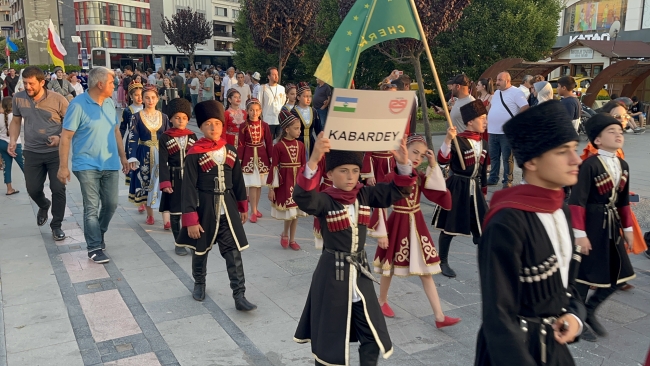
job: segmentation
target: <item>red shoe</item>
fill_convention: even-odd
[[[263,215],[259,210],[256,215],[258,218],[262,218],[263,216]]]
[[[393,318],[395,315],[392,309],[386,301],[381,307],[382,312],[384,316],[389,318]]]
[[[461,320],[461,318],[455,318],[447,316],[445,316],[445,320],[441,322],[436,321],[435,324],[438,329],[449,326],[452,326],[460,322]]]
[[[251,214],[249,221],[252,223],[256,223],[258,218],[254,213],[252,216]]]
[[[148,216],[146,220],[146,224],[149,225],[154,225],[154,217],[152,216]]]
[[[281,234],[281,246],[285,249],[289,247],[289,237]]]
[[[143,213],[145,210],[145,205],[143,204],[138,207],[138,211],[139,213]]]
[[[168,222],[163,224],[165,225],[163,226],[164,230],[170,230],[171,228],[171,224],[172,223]]]
[[[290,242],[289,245],[290,248],[296,251],[300,250],[302,248],[294,241],[292,242]]]

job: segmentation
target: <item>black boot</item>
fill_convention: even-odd
[[[208,253],[202,255],[193,255],[192,260],[192,274],[195,281],[194,289],[192,295],[194,299],[198,301],[202,301],[205,299],[205,295],[207,266],[207,261]]]
[[[374,343],[368,343],[364,344],[359,347],[360,366],[377,366],[378,360],[380,350],[378,344],[373,342]]]
[[[180,234],[181,226],[181,216],[179,215],[170,215],[171,231],[172,229],[173,236],[176,242],[176,240]],[[179,255],[180,256],[184,256],[188,254],[187,249],[184,247],[176,246],[175,244],[175,254]]]
[[[444,276],[452,278],[456,277],[455,270],[451,269],[448,263],[448,254],[450,249],[450,245],[453,238],[453,236],[441,232],[439,237],[438,246],[439,244],[439,249],[438,253],[440,258],[440,265],[442,272]]]
[[[249,302],[245,297],[245,280],[243,263],[241,253],[236,249],[221,254],[226,261],[227,271],[230,281],[230,286],[233,291],[233,297],[235,301],[236,309],[242,311],[250,311],[256,309],[257,306]]]
[[[605,328],[598,320],[595,315],[595,313],[599,305],[604,301],[616,291],[616,287],[617,286],[613,285],[609,288],[599,288],[595,290],[593,294],[588,300],[585,305],[587,312],[587,317],[586,322],[591,328],[598,336],[606,336],[607,332]]]

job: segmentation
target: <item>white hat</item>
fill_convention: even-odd
[[[259,72],[255,72],[254,74],[253,72],[252,78],[258,81],[260,81],[261,75],[260,76]]]

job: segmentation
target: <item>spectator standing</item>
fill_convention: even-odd
[[[457,133],[461,133],[465,131],[466,127],[461,115],[460,108],[465,105],[475,100],[475,98],[469,94],[470,79],[464,74],[459,74],[451,80],[452,84],[452,94],[456,99],[451,110],[450,115],[453,125],[456,129]],[[445,116],[444,112],[442,108],[436,106],[436,112],[440,115]]]
[[[280,112],[286,101],[285,88],[278,84],[279,78],[278,69],[274,66],[267,69],[268,84],[263,85],[260,90],[259,96],[259,100],[262,107],[262,120],[269,124],[270,130],[275,140],[278,137],[281,131],[278,118]]]
[[[497,77],[496,85],[498,90],[495,91],[492,105],[488,113],[489,153],[491,164],[491,168],[488,180],[488,185],[497,185],[500,168],[501,158],[503,158],[504,169],[502,182],[504,188],[512,186],[514,165],[511,148],[507,139],[503,131],[503,126],[506,122],[519,113],[524,111],[529,108],[527,100],[522,90],[511,85],[511,75],[507,72],[501,72]]]
[[[235,75],[235,71],[234,67],[229,67],[226,74],[223,78],[221,86],[222,86],[221,95],[221,101],[224,102],[224,99],[227,94],[228,90],[237,83],[237,81]]]
[[[205,80],[203,83],[202,92],[202,101],[209,100],[213,100],[215,96],[214,91],[215,83],[214,85],[214,80],[212,76],[212,73],[208,70],[204,72]]]
[[[570,76],[565,76],[558,79],[557,85],[557,89],[558,95],[562,98],[560,100],[566,109],[569,115],[572,120],[572,123],[577,132],[580,122],[581,108],[581,104],[577,97],[574,95],[573,90],[576,85],[575,79]]]
[[[184,97],[184,81],[183,76],[181,76],[179,71],[180,70],[176,69],[172,78],[172,86],[178,90],[179,97]]]
[[[538,105],[553,99],[553,89],[550,83],[546,81],[540,81],[533,84],[533,88],[531,89],[531,93],[535,98],[535,104],[533,105]]]
[[[84,91],[84,90],[76,75],[74,74],[72,74],[69,78],[70,85],[72,86],[77,96],[85,92]]]
[[[479,99],[482,101],[488,112],[490,110],[493,97],[494,93],[494,86],[492,78],[483,78],[478,81],[476,87],[478,94]],[[486,127],[481,135],[486,144],[489,140],[489,136]],[[486,163],[489,167],[490,163],[490,158],[488,153],[488,157]]]
[[[236,75],[237,83],[230,88],[233,89],[237,90],[240,94],[241,103],[246,104],[246,103],[250,98],[251,100],[251,91],[249,86],[245,84],[245,76],[243,72],[239,71]]]
[[[72,171],[79,181],[84,204],[84,237],[87,244],[88,257],[96,263],[107,263],[109,259],[104,252],[106,246],[104,236],[117,206],[118,200],[119,170],[128,173],[128,165],[123,146],[116,109],[112,99],[114,72],[104,67],[99,66],[92,69],[89,74],[89,87],[88,92],[73,100],[69,106],[63,122],[57,179],[64,185],[70,181],[70,170],[68,166],[70,147],[72,147]]]
[[[219,100],[221,96],[221,84],[222,82],[220,77],[216,71],[211,75],[213,75],[214,83],[214,98],[215,100]]]
[[[15,69],[11,68],[10,70],[9,68],[9,73],[5,78],[4,80],[7,88],[8,88],[8,94],[9,96],[13,96],[19,79],[19,77],[16,73]]]
[[[48,221],[48,211],[52,208],[52,219],[50,225],[54,240],[59,241],[65,239],[65,234],[61,228],[66,205],[65,185],[58,180],[56,175],[59,167],[59,157],[58,148],[62,126],[62,122],[68,107],[68,101],[60,94],[45,89],[45,80],[43,72],[37,66],[28,66],[23,71],[23,80],[25,87],[25,91],[15,93],[13,100],[13,116],[9,130],[10,142],[8,148],[9,155],[16,157],[17,141],[21,131],[21,120],[24,119],[25,128],[23,152],[25,158],[24,171],[27,191],[29,195],[39,208],[37,215],[37,225],[42,226]],[[43,190],[46,176],[49,177],[52,201],[46,198]]]
[[[531,93],[531,89],[533,88],[533,81],[534,79],[532,75],[525,75],[520,86],[518,87],[524,94],[526,99],[528,99]]]
[[[126,65],[124,68],[123,78],[122,83],[122,88],[124,91],[125,95],[129,94],[128,93],[129,86],[131,83],[133,79],[133,73],[132,69],[130,65]],[[128,99],[125,101],[125,105],[127,105],[131,103]]]
[[[156,75],[150,67],[146,72],[147,76],[147,83],[150,85],[156,85]]]
[[[200,83],[198,78],[195,72],[192,72],[190,77],[191,79],[189,86],[191,99],[193,107],[195,107],[198,102],[198,96],[200,87]]]
[[[331,99],[332,92],[332,88],[321,79],[317,78],[317,85],[315,89],[312,102],[314,107],[317,112],[321,125],[321,130],[323,129],[327,118],[329,106]]]
[[[259,98],[259,91],[261,86],[259,82],[260,82],[261,76],[259,72],[255,72],[251,77],[252,85],[251,84],[251,89],[252,95],[251,93],[252,98],[260,99]]]
[[[10,142],[9,133],[9,126],[12,121],[13,116],[12,109],[12,97],[6,97],[2,99],[2,110],[0,113],[0,155],[5,164],[4,169],[4,182],[7,187],[6,195],[12,195],[20,192],[12,187],[12,181],[11,176],[13,159],[17,163],[22,171],[24,171],[23,161],[22,146],[20,136],[17,139],[15,152],[17,156],[13,157],[8,153],[8,147]]]

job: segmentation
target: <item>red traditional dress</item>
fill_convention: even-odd
[[[247,115],[246,111],[242,109],[234,110],[230,108],[224,112],[225,120],[225,136],[227,143],[235,147],[239,147],[239,135],[240,127],[247,119]]]
[[[274,190],[275,198],[271,203],[271,216],[280,220],[293,220],[300,216],[307,216],[297,206],[293,199],[293,192],[296,181],[296,175],[300,167],[306,165],[305,147],[303,143],[295,139],[291,140],[283,138],[273,146],[272,153],[272,163],[271,168],[272,174],[268,176],[267,183],[270,188]]]
[[[378,152],[366,152],[364,155],[363,165],[361,171],[361,178],[364,179],[375,177],[376,183],[391,182],[387,178],[389,174],[395,171],[396,167],[396,163],[393,154],[389,151],[380,151]],[[368,235],[375,238],[386,237],[385,235],[381,235],[376,232],[377,227],[380,221],[385,227],[388,211],[385,207],[381,209],[374,209],[371,218]]]
[[[237,153],[241,159],[244,178],[246,187],[261,187],[264,181],[266,182],[270,167],[270,157],[273,149],[272,136],[268,124],[260,120],[256,121],[247,121],[241,125],[239,132],[239,137]]]
[[[315,240],[315,249],[322,249],[323,245],[323,239],[321,233],[321,229],[320,222],[317,217],[314,217],[314,222],[313,229]],[[317,190],[320,192],[329,187],[332,187],[333,185],[332,181],[323,173],[322,180],[320,186]],[[326,171],[326,160],[324,155],[319,163],[318,168],[319,171],[324,172]]]
[[[440,272],[439,257],[420,208],[421,193],[431,201],[447,209],[451,209],[451,194],[447,188],[441,170],[437,167],[427,167],[426,174],[420,172],[417,181],[412,187],[412,192],[409,196],[394,203],[393,210],[385,225],[380,221],[376,231],[380,235],[387,236],[389,240],[389,245],[387,249],[377,248],[374,261],[375,272],[387,276],[395,275],[400,276],[423,275],[435,274]],[[395,173],[391,173],[386,178],[390,180],[394,179]]]

